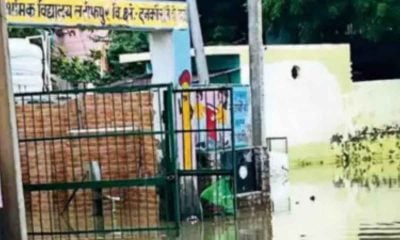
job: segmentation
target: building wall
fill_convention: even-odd
[[[335,161],[335,152],[331,149],[330,140],[333,134],[340,133],[346,135],[366,126],[379,128],[389,124],[398,124],[400,111],[398,105],[394,103],[399,101],[400,80],[380,80],[368,82],[352,82],[352,75],[350,49],[350,44],[316,44],[314,45],[272,45],[267,47],[265,51],[264,72],[264,80],[266,136],[271,137],[288,137],[289,144],[290,162],[292,167],[308,162],[315,163],[331,163]],[[241,68],[241,84],[250,84],[248,46],[217,46],[206,48],[207,55],[218,55],[235,54],[240,56]],[[291,73],[293,66],[298,66],[300,70],[298,78],[294,80]]]
[[[350,117],[346,111],[343,96],[353,91],[353,85],[351,79],[350,50],[349,45],[281,45],[268,46],[265,52],[264,75],[265,114],[266,130],[265,137],[288,137],[290,158],[292,166],[305,161],[317,162],[324,161],[334,162],[334,155],[330,147],[330,138],[334,133],[350,131],[352,127]],[[248,53],[244,48],[241,52],[242,60],[242,82],[250,83],[249,74]],[[295,67],[299,67],[298,76],[294,78],[291,71]]]
[[[346,110],[351,117],[352,124],[357,127],[374,126],[380,127],[386,125],[398,124],[400,117],[400,105],[395,103],[400,102],[400,80],[380,80],[364,82],[355,82],[353,91],[349,94],[344,95],[344,99]]]
[[[392,104],[399,101],[400,80],[382,80],[367,82],[352,82],[352,67],[349,44],[312,44],[310,45],[268,45],[265,51],[264,72],[264,84],[266,132],[265,137],[288,136],[291,167],[306,162],[320,163],[322,161],[330,163],[335,162],[335,153],[331,150],[330,140],[333,134],[342,133],[346,135],[366,126],[382,127],[383,125],[399,123],[400,110],[397,104]],[[208,59],[232,56],[232,59],[240,58],[240,84],[250,84],[249,63],[249,51],[247,46],[210,46],[205,48]],[[293,79],[290,73],[294,65],[300,68],[298,79]]]
[[[60,30],[55,40],[57,45],[63,49],[68,57],[88,57],[91,50],[101,50],[105,47],[104,41],[95,41],[95,39],[100,39],[104,38],[108,36],[108,30],[100,30],[92,31],[88,30],[84,31],[77,29],[66,29],[64,30]]]
[[[349,44],[321,44],[319,45],[278,45],[268,46],[265,52],[264,80],[266,135],[270,137],[279,136],[288,136],[291,167],[295,167],[304,163],[333,163],[335,159],[335,152],[331,149],[330,140],[333,134],[340,133],[346,136],[366,126],[379,128],[391,124],[399,124],[400,108],[394,103],[399,101],[400,80],[381,80],[366,82],[353,82],[351,65],[350,48]],[[242,83],[250,83],[247,47],[238,47],[241,58],[242,78]],[[298,78],[294,79],[291,73],[292,67],[297,65],[300,69]]]
[[[27,92],[42,91],[44,86],[43,73],[43,53],[41,49],[36,45],[32,44],[26,39],[11,38],[9,41],[9,46],[11,65],[13,87],[14,93]]]

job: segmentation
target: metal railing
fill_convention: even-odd
[[[288,138],[286,137],[270,137],[266,138],[267,149],[270,151],[273,151],[274,145],[274,143],[279,142],[283,142],[283,149],[284,153],[288,153],[289,149],[288,144]]]
[[[179,180],[181,191],[181,210],[183,218],[189,218],[195,216],[199,218],[210,216],[236,216],[236,177],[237,173],[235,152],[235,148],[233,104],[233,91],[231,87],[216,87],[214,88],[195,88],[174,90],[174,101],[175,105],[174,118],[176,123],[175,132],[179,150],[178,155],[179,162],[178,169]]]
[[[173,138],[172,120],[163,118],[169,103],[164,97],[172,92],[172,85],[153,85],[137,87],[84,89],[43,93],[23,93],[15,95],[18,131],[27,213],[28,228],[30,239],[43,239],[44,235],[52,239],[93,239],[122,237],[126,239],[141,238],[156,238],[158,231],[179,230],[179,219],[168,211],[176,211],[167,207],[169,201],[177,202],[177,189],[173,187],[175,183],[167,180],[167,176],[175,166],[171,153],[175,149],[167,147]]]
[[[114,87],[31,93],[19,93],[15,95],[17,121],[29,235],[30,239],[159,239],[161,233],[177,234],[182,220],[219,215],[236,217],[236,179],[237,173],[235,152],[233,91],[230,87],[189,89],[173,89],[171,85],[150,85],[148,86]]]

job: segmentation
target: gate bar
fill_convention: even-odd
[[[39,191],[65,190],[84,189],[95,189],[104,188],[127,187],[134,187],[153,186],[157,187],[166,185],[166,180],[162,177],[157,177],[155,178],[140,179],[120,180],[104,180],[100,182],[98,181],[79,182],[63,183],[41,184],[28,184],[24,185],[24,190],[32,192]]]

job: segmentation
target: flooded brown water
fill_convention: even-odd
[[[335,167],[325,166],[318,166],[291,170],[289,183],[285,183],[283,194],[288,196],[284,196],[272,218],[273,240],[385,240],[400,239],[400,185],[382,186],[378,188],[370,189],[356,187],[336,188],[332,181],[335,175]],[[193,225],[188,224],[183,227],[181,239],[198,240],[225,240],[232,239],[259,240],[269,239],[267,230],[268,220],[263,212],[259,210],[252,213],[241,214],[237,222],[230,220],[195,224]]]

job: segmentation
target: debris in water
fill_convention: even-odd
[[[186,221],[192,225],[193,225],[199,222],[199,218],[197,216],[191,215],[193,216],[188,217]]]
[[[160,237],[160,239],[165,240],[163,239],[167,239],[169,237],[165,234],[161,234]]]

